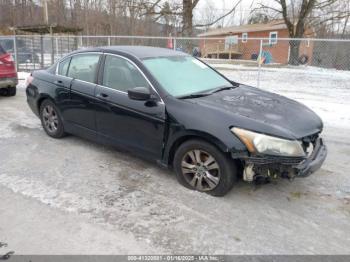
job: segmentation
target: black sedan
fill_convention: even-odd
[[[165,166],[173,167],[180,183],[189,188],[219,196],[226,194],[242,174],[245,181],[268,180],[280,177],[290,178],[306,176],[319,169],[326,157],[327,151],[320,134],[323,128],[322,120],[307,107],[284,97],[231,81],[203,62],[184,53],[167,49],[149,47],[117,46],[82,50],[71,53],[46,70],[35,71],[29,78],[26,91],[28,104],[34,113],[39,116],[45,131],[51,137],[60,138],[68,133],[127,149]]]

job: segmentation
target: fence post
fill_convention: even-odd
[[[55,58],[55,49],[54,42],[54,38],[55,37],[51,36],[51,64],[54,64]]]
[[[58,49],[59,51],[58,42],[58,37],[55,38],[56,52],[56,60],[59,56],[59,54]]]
[[[80,49],[79,48],[78,40],[77,35],[75,35],[73,36],[74,48],[76,50]]]
[[[55,58],[54,60],[54,53],[55,52],[54,48],[55,50],[54,45],[54,41],[53,30],[52,26],[50,26],[50,30],[51,44],[51,64],[55,64],[54,63]]]
[[[288,52],[287,59],[287,63],[289,63],[290,57],[291,48],[290,50],[290,45],[288,42]]]
[[[32,61],[34,70],[36,70],[36,65],[35,56],[35,52],[34,39],[32,36],[31,40],[31,44],[32,56]]]
[[[201,57],[205,58],[206,56],[206,40],[204,37],[203,42],[203,47],[202,45],[203,49],[202,47],[200,51],[201,53]]]
[[[19,68],[18,57],[17,40],[16,32],[15,31],[14,40],[14,52],[15,60],[16,70],[18,73]]]
[[[44,45],[43,40],[43,36],[41,33],[40,38],[40,44],[41,60],[41,69],[44,68]]]
[[[258,59],[258,72],[257,87],[260,88],[260,80],[261,70],[262,60],[263,62],[262,54],[263,40],[260,40],[260,47]]]
[[[63,50],[62,41],[62,37],[60,37],[60,55],[62,58],[63,54]]]
[[[111,37],[109,35],[108,40],[108,46],[111,46]]]
[[[177,40],[175,36],[173,39],[174,39],[173,44],[173,50],[177,50],[176,49]]]

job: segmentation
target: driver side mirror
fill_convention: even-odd
[[[151,99],[151,92],[149,88],[145,87],[134,87],[136,88],[129,89],[128,92],[128,97],[133,100],[146,101]]]

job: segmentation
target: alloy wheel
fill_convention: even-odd
[[[207,191],[212,190],[219,184],[220,178],[220,169],[219,165],[214,157],[208,153],[202,150],[196,149],[187,152],[184,156],[181,163],[181,167],[183,175],[188,183],[194,188],[200,191]]]
[[[50,133],[54,133],[57,131],[59,122],[58,120],[58,116],[55,110],[52,105],[46,105],[43,110],[43,122],[46,128]]]

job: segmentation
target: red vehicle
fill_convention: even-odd
[[[0,44],[0,94],[2,95],[11,96],[15,96],[16,94],[16,86],[18,82],[18,80],[15,63],[11,54],[5,51],[5,50]]]

